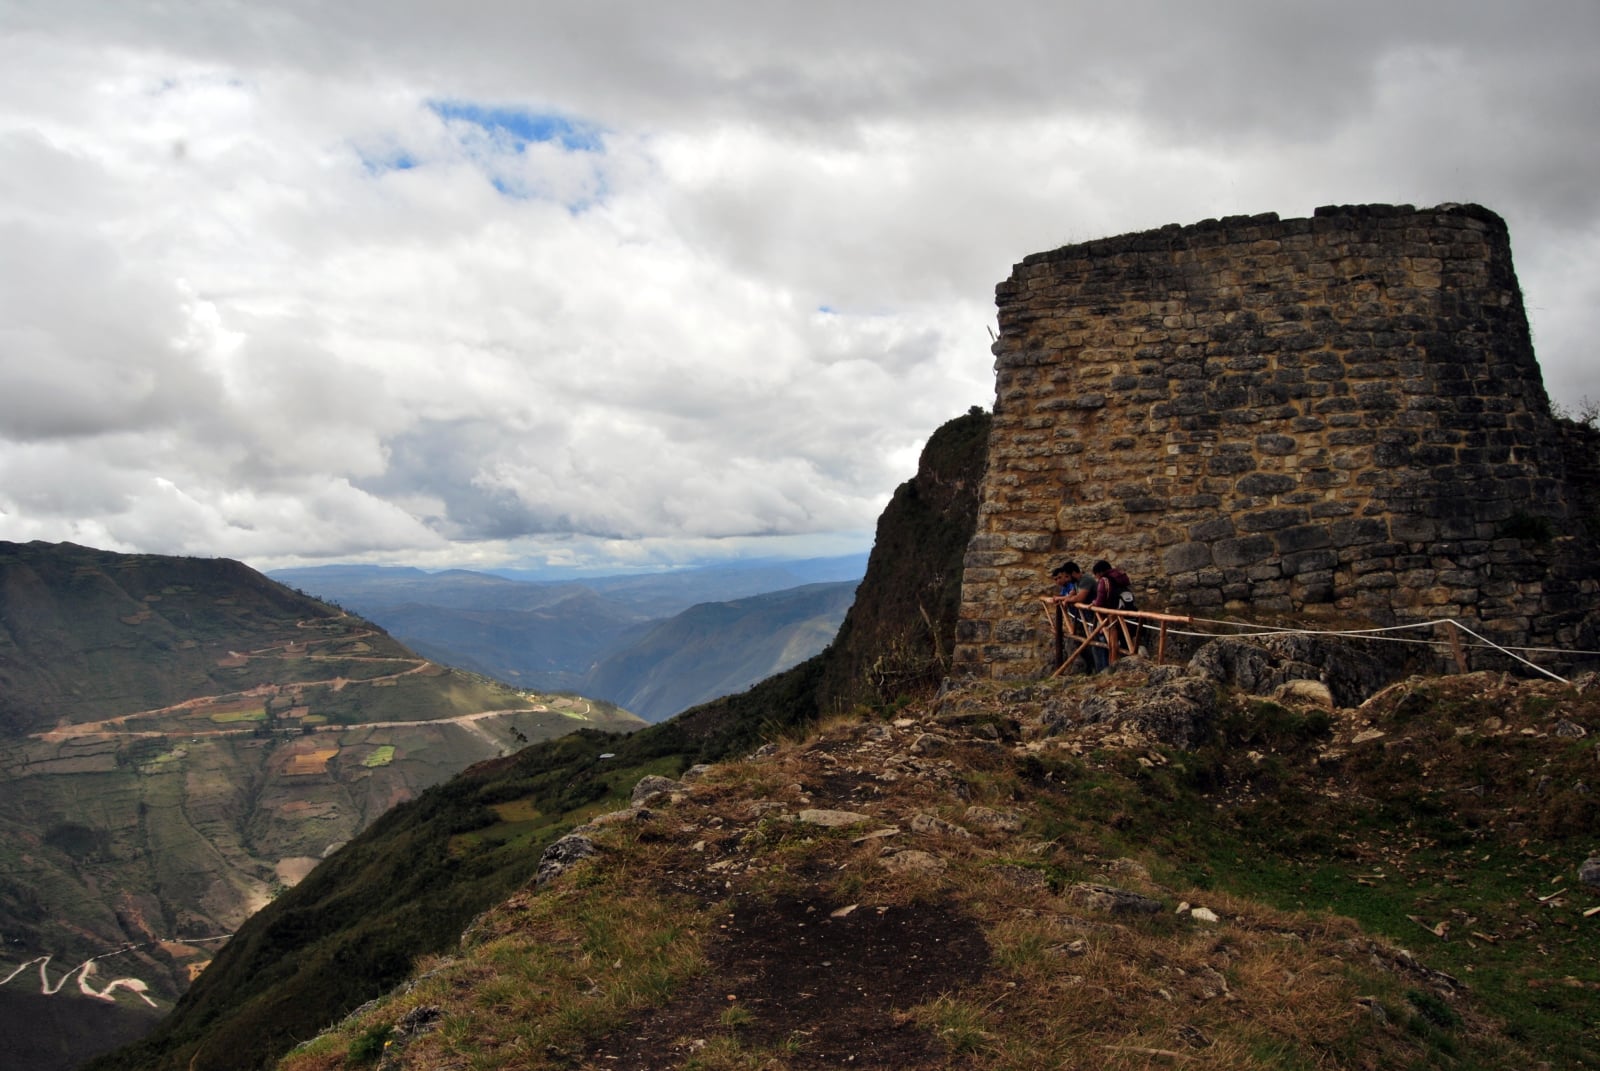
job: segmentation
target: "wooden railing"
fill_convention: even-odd
[[[1074,661],[1092,648],[1104,649],[1108,666],[1116,662],[1121,654],[1136,652],[1145,627],[1157,634],[1153,656],[1158,665],[1164,658],[1169,624],[1191,622],[1191,618],[1147,611],[1124,611],[1073,602],[1066,598],[1046,596],[1040,600],[1052,625],[1055,641],[1055,667],[1050,676],[1058,676]],[[1074,648],[1068,653],[1068,646],[1073,644]]]

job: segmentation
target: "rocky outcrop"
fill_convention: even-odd
[[[1206,642],[1188,662],[1190,671],[1256,695],[1270,695],[1290,681],[1320,681],[1326,685],[1336,706],[1355,706],[1403,673],[1406,663],[1389,649],[1357,641],[1300,634],[1287,634],[1240,638],[1220,638]]]
[[[541,855],[535,879],[536,885],[544,885],[560,876],[577,863],[596,854],[600,850],[593,839],[585,835],[569,834],[550,844]]]

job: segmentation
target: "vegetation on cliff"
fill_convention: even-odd
[[[738,756],[860,698],[885,706],[933,687],[942,674],[953,635],[962,556],[974,525],[989,417],[976,410],[947,424],[930,437],[915,477],[902,486],[882,515],[868,572],[838,639],[826,651],[744,692],[709,703],[627,736],[587,732],[531,746],[512,757],[480,765],[393,811],[246,923],[150,1038],[89,1065],[96,1069],[239,1069],[268,1066],[291,1045],[404,979],[416,958],[448,951],[470,920],[531,879],[543,847],[575,824],[620,805],[642,775],[680,773],[695,764]],[[841,659],[848,667],[893,666],[860,693],[851,688],[858,670],[837,667]]]

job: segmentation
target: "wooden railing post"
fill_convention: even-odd
[[[1053,623],[1055,658],[1053,669],[1061,667],[1065,660],[1064,610],[1060,601],[1053,601]]]
[[[1147,624],[1157,625],[1158,635],[1154,656],[1156,664],[1164,664],[1169,623],[1191,624],[1193,618],[1145,611],[1127,611],[1088,606],[1082,609],[1092,610],[1095,616],[1093,628],[1085,622],[1086,635],[1069,654],[1066,649],[1066,637],[1070,634],[1076,641],[1079,637],[1069,626],[1074,619],[1059,597],[1047,596],[1039,600],[1046,608],[1053,632],[1055,663],[1051,677],[1059,676],[1071,662],[1082,656],[1089,647],[1097,642],[1106,648],[1108,665],[1114,663],[1122,652],[1137,653],[1136,638]]]

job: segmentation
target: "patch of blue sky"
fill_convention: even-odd
[[[360,150],[359,157],[363,168],[368,175],[376,176],[393,171],[405,171],[419,167],[422,162],[403,149],[387,153],[376,153]]]
[[[608,189],[603,176],[596,171],[575,187],[569,184],[565,190],[557,190],[550,184],[522,173],[491,172],[487,176],[492,187],[503,196],[516,200],[546,200],[560,202],[572,216],[579,215],[604,201]]]
[[[536,143],[555,143],[568,151],[581,152],[599,152],[603,150],[603,131],[599,126],[556,113],[504,107],[493,107],[464,101],[436,100],[428,102],[428,108],[446,122],[465,122],[480,128],[498,143],[515,152],[521,153],[528,145]]]
[[[454,139],[483,172],[495,190],[505,197],[521,200],[555,200],[576,215],[603,201],[606,193],[604,130],[600,126],[557,113],[507,107],[494,107],[461,100],[431,100],[426,105],[446,126]]]

